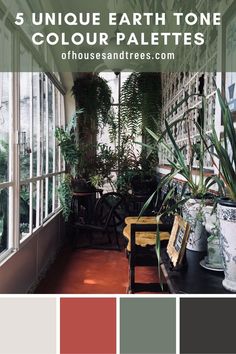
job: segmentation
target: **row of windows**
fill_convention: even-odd
[[[37,59],[33,56],[23,35],[20,36],[11,24],[11,17],[4,16],[0,21],[0,32],[2,47],[0,55],[0,62],[5,67],[9,62],[9,72],[0,72],[0,259],[6,257],[13,249],[18,249],[25,240],[44,224],[59,208],[59,200],[57,192],[61,177],[65,168],[60,152],[55,139],[55,127],[64,125],[65,120],[64,111],[64,100],[60,83],[58,74],[45,74],[38,64]],[[7,7],[7,14],[18,8],[18,2],[14,0],[10,5],[5,3]],[[18,69],[18,73],[12,70],[14,64]],[[45,53],[47,61],[49,53]],[[28,72],[23,72],[26,67]]]
[[[35,231],[51,216],[57,211],[59,204],[57,192],[61,176],[64,170],[64,163],[60,154],[60,149],[57,145],[55,138],[55,127],[64,125],[64,97],[46,74],[38,72],[31,72],[27,73],[0,73],[0,255],[7,254],[10,250],[18,248],[21,242]],[[36,64],[31,56],[32,65]]]

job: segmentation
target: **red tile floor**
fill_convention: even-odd
[[[45,277],[41,282],[35,292],[42,294],[123,294],[127,292],[128,280],[128,261],[124,251],[93,249],[81,249],[73,250],[67,246],[61,251],[56,260],[49,270]],[[136,281],[146,283],[153,283],[158,282],[157,269],[154,267],[138,267],[136,271]]]

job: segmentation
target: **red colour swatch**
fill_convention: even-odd
[[[61,300],[60,308],[61,350],[61,354],[116,354],[116,299],[112,298],[65,298]]]

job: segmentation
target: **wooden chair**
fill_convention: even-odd
[[[90,223],[82,223],[81,220],[75,221],[72,225],[75,231],[74,235],[74,245],[77,238],[78,231],[87,231],[90,241],[89,247],[93,247],[97,245],[94,242],[94,237],[96,233],[101,233],[107,237],[108,245],[112,243],[111,233],[115,233],[117,248],[120,249],[117,227],[124,222],[125,205],[123,197],[119,194],[114,192],[103,194],[101,198],[97,202]]]
[[[157,292],[161,291],[161,287],[159,283],[151,283],[147,284],[139,283],[135,281],[135,268],[139,266],[153,266],[157,267],[157,259],[155,247],[156,243],[156,237],[157,223],[155,217],[129,217],[125,218],[126,226],[123,231],[123,235],[128,239],[127,252],[128,259],[129,265],[129,280],[128,293],[133,293],[141,291]],[[161,243],[166,243],[169,239],[172,226],[170,225],[164,225],[160,224],[159,226]]]

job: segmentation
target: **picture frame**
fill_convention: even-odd
[[[190,232],[190,227],[189,223],[184,220],[180,215],[176,215],[174,221],[169,241],[167,247],[167,253],[174,267],[181,265],[185,251],[189,236]]]

